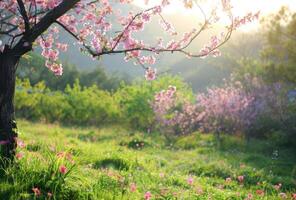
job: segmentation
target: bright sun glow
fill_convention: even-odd
[[[260,16],[265,16],[271,13],[276,12],[283,6],[287,6],[292,10],[296,10],[296,0],[232,0],[233,10],[233,14],[236,16],[243,16],[249,12],[254,12],[260,11]],[[192,9],[188,9],[184,8],[183,1],[181,0],[172,0],[170,4],[164,11],[165,15],[172,15],[181,17],[185,15],[187,16],[189,15],[201,17],[202,16],[198,7],[194,6]],[[220,4],[220,0],[214,0],[206,1],[208,0],[199,1],[198,5],[206,12],[204,13],[209,13],[213,8]],[[161,0],[149,0],[147,5],[144,0],[134,0],[134,4],[142,8],[147,8],[158,5],[160,4]],[[242,31],[249,31],[256,30],[259,26],[259,22],[252,23],[241,28]],[[223,25],[230,23],[226,16],[221,16],[220,24]]]

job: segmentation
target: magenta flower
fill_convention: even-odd
[[[66,174],[68,170],[65,165],[61,165],[59,169],[59,172],[62,174]]]
[[[153,68],[149,67],[146,69],[145,76],[146,80],[151,81],[156,79],[156,69],[151,69]]]
[[[242,183],[244,180],[244,176],[242,175],[240,176],[237,177],[237,178],[240,183]]]
[[[147,191],[144,196],[145,200],[150,200],[152,197],[152,195],[150,191]]]
[[[188,177],[187,182],[189,185],[193,185],[194,180],[193,177],[189,176],[191,177]]]
[[[130,187],[130,191],[133,192],[135,192],[137,189],[137,187],[135,183],[131,183]]]

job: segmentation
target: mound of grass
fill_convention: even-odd
[[[120,158],[104,158],[106,159],[99,160],[94,163],[93,167],[96,169],[104,169],[109,168],[107,169],[123,170],[127,171],[130,167],[129,163],[124,160]]]

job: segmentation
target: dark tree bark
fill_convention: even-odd
[[[13,162],[17,145],[17,136],[14,107],[14,98],[16,75],[16,71],[18,62],[23,55],[32,50],[32,45],[38,37],[50,27],[56,20],[67,12],[75,6],[80,0],[66,0],[62,1],[59,5],[47,13],[42,17],[38,23],[31,27],[28,20],[27,12],[24,6],[23,0],[17,0],[21,14],[25,24],[25,30],[22,34],[22,37],[18,41],[13,47],[6,45],[4,51],[0,53],[0,154],[1,152],[0,164],[5,168],[8,164]]]
[[[13,161],[15,155],[16,143],[17,132],[16,131],[16,125],[14,111],[14,102],[13,104],[14,97],[16,76],[16,72],[17,64],[20,58],[20,57],[16,55],[11,49],[7,48],[1,53],[0,51],[0,137],[1,157],[2,155],[1,162],[1,166],[6,165]]]

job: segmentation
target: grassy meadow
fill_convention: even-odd
[[[222,137],[221,143],[217,143],[215,137],[211,134],[194,133],[186,136],[167,138],[157,133],[146,133],[124,128],[120,125],[111,125],[100,127],[66,127],[56,124],[34,123],[23,120],[18,121],[20,139],[16,159],[16,163],[1,174],[0,191],[0,199],[100,199],[104,200],[119,199],[131,200],[150,199],[264,199],[268,200],[279,199],[292,199],[295,194],[296,157],[295,148],[286,141],[275,138],[265,141],[252,139],[248,144],[241,138],[227,135]]]

